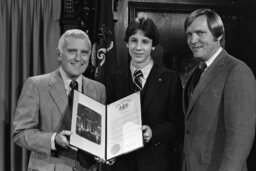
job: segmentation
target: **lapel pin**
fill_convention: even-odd
[[[161,82],[162,82],[162,78],[159,78],[158,81]]]

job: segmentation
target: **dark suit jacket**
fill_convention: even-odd
[[[224,50],[222,51],[204,73],[201,78],[190,100],[187,111],[184,106],[185,118],[185,128],[184,151],[185,155],[184,162],[184,171],[186,166],[188,171],[247,171],[246,160],[251,148],[253,142],[255,129],[256,107],[256,83],[252,71],[241,61],[231,56]],[[187,82],[183,82],[185,87]],[[183,98],[185,95],[183,91]]]
[[[177,168],[177,159],[174,152],[176,143],[181,136],[182,132],[181,129],[182,123],[181,90],[181,86],[178,75],[177,73],[173,72],[154,64],[154,65],[148,77],[145,85],[141,93],[142,113],[142,121],[144,125],[148,125],[152,130],[153,135],[150,142],[145,144],[144,148],[117,158],[116,163],[111,168],[112,170],[121,171],[131,170],[146,171],[168,171]],[[119,99],[133,93],[133,85],[131,73],[129,68],[126,69],[112,77],[111,84],[107,90],[107,95],[108,103]],[[179,131],[181,131],[180,137],[179,136]]]
[[[61,151],[61,153],[56,156],[51,149],[51,138],[54,132],[57,132],[61,124],[65,112],[71,112],[68,103],[68,97],[65,90],[63,81],[60,75],[59,68],[55,71],[47,74],[28,78],[25,83],[19,99],[13,123],[13,141],[19,145],[31,151],[28,170],[53,171],[60,171],[71,170],[72,167],[78,163],[73,160],[74,155],[76,155],[74,151]],[[83,86],[83,93],[96,100],[102,103],[105,103],[105,88],[102,84],[84,77],[82,78]],[[82,162],[86,162],[86,160]]]

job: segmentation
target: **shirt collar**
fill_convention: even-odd
[[[64,86],[67,94],[69,94],[70,90],[70,89],[69,85],[72,80],[72,78],[71,80],[60,65],[60,74],[64,83]],[[82,75],[80,75],[76,80],[78,83],[78,89],[81,93],[82,91]]]
[[[211,65],[214,60],[215,60],[222,50],[222,47],[220,47],[213,55],[212,57],[211,57],[206,61],[205,62],[208,68],[210,65]]]
[[[140,69],[142,71],[143,75],[143,79],[146,80],[152,68],[154,63],[152,59],[151,59],[149,63],[147,65]],[[133,76],[133,74],[137,68],[132,65],[132,62],[130,62],[130,68],[132,76]]]

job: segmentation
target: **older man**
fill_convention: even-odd
[[[105,87],[101,84],[87,78],[82,75],[86,69],[88,65],[91,52],[91,43],[87,34],[80,30],[74,29],[65,32],[59,40],[57,51],[60,65],[56,70],[50,73],[28,78],[25,83],[19,99],[13,123],[13,141],[17,144],[31,151],[28,170],[53,171],[66,171],[77,170],[82,171],[91,170],[95,159],[91,155],[78,151],[69,145],[69,138],[71,134],[70,130],[71,116],[71,103],[73,88],[100,102],[105,104]]]

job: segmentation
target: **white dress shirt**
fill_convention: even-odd
[[[141,70],[143,74],[143,76],[141,78],[142,84],[142,88],[143,88],[146,82],[148,76],[152,68],[154,63],[152,59],[151,59],[149,63],[147,65],[140,69],[135,68],[132,64],[132,62],[130,63],[130,67],[131,73],[133,77],[133,81],[134,83],[134,78],[133,73],[134,75],[135,70]]]

